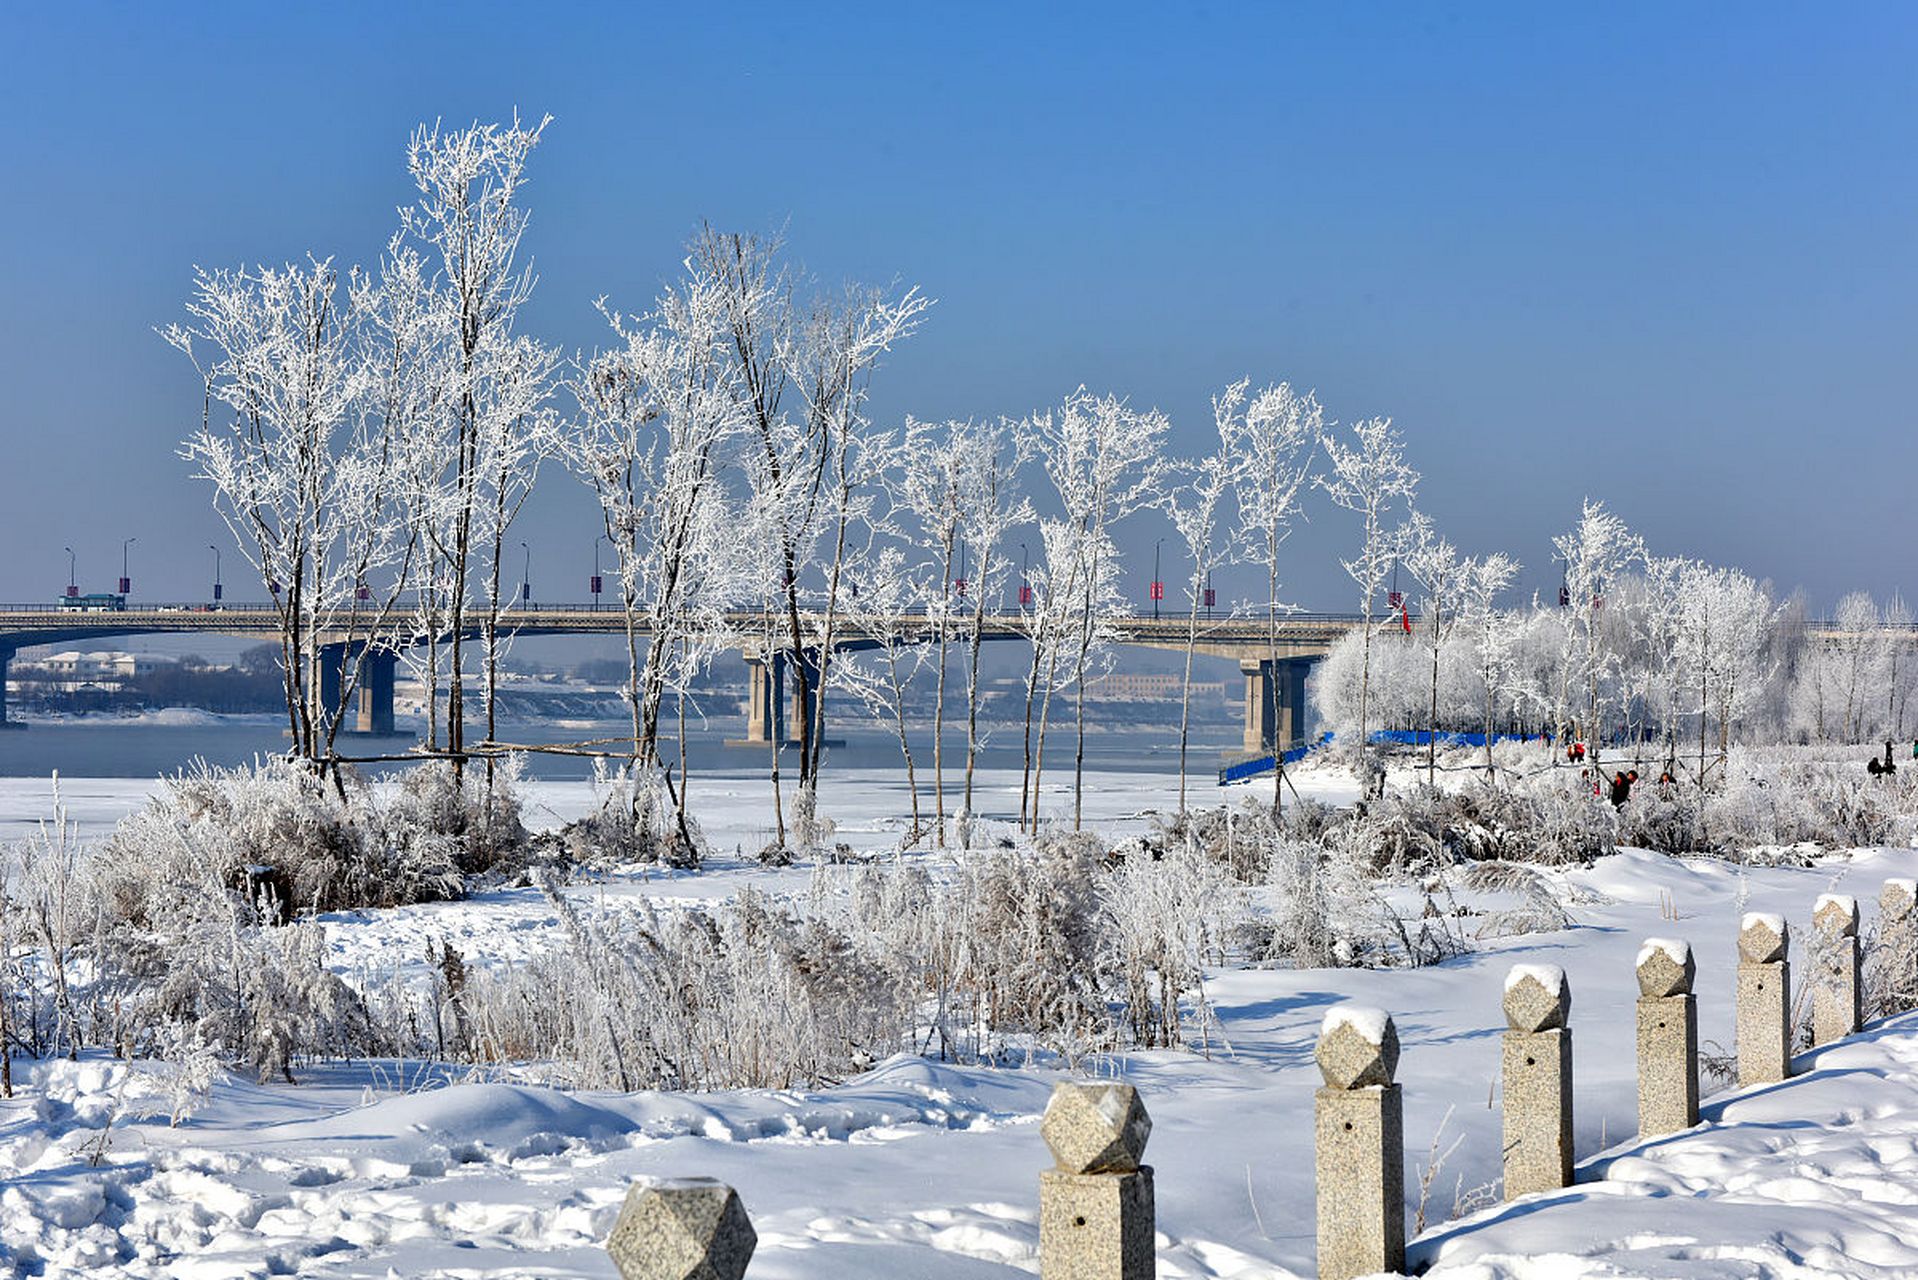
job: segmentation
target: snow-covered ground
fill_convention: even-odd
[[[1153,1051],[1092,1064],[1138,1084],[1155,1123],[1147,1160],[1157,1168],[1161,1277],[1286,1277],[1313,1272],[1312,1042],[1327,1007],[1352,998],[1393,1011],[1403,1044],[1409,1214],[1423,1206],[1429,1232],[1415,1255],[1455,1277],[1918,1275],[1918,1243],[1904,1243],[1918,1207],[1918,1019],[1801,1059],[1802,1079],[1713,1103],[1701,1130],[1634,1146],[1633,958],[1645,936],[1686,938],[1697,951],[1701,1038],[1709,1051],[1730,1050],[1736,925],[1743,910],[1779,911],[1802,931],[1818,894],[1839,889],[1872,903],[1884,878],[1918,873],[1918,849],[1883,849],[1836,856],[1810,869],[1755,869],[1627,851],[1590,867],[1548,872],[1576,922],[1566,931],[1493,941],[1443,966],[1413,970],[1228,970],[1208,982],[1221,1033],[1209,1052]],[[754,1278],[1002,1277],[1037,1271],[1036,1176],[1049,1161],[1036,1124],[1059,1070],[1052,1061],[964,1067],[904,1057],[819,1093],[565,1094],[496,1076],[462,1083],[414,1063],[309,1066],[297,1087],[225,1079],[198,1113],[170,1129],[148,1069],[99,1060],[42,1064],[17,1100],[0,1106],[0,1257],[23,1276],[612,1276],[600,1247],[633,1176],[710,1174],[736,1185],[761,1233]],[[1562,965],[1573,989],[1578,1152],[1594,1159],[1576,1190],[1448,1224],[1498,1172],[1500,986],[1514,962]],[[426,937],[448,939],[475,963],[497,963],[553,942],[551,911],[532,890],[503,890],[471,902],[328,918],[333,963],[344,970],[416,961]],[[568,890],[598,899],[712,897],[753,885],[797,894],[834,869],[769,869],[728,857],[693,875],[624,874]],[[896,839],[904,792],[889,773],[829,779],[820,805],[856,849],[884,849]],[[1087,820],[1114,834],[1137,828],[1176,797],[1176,780],[1115,773],[1094,779]],[[706,782],[700,816],[719,847],[755,849],[767,836],[764,782]],[[90,831],[141,801],[145,785],[66,780],[62,794]],[[535,821],[555,824],[592,802],[582,783],[528,785]],[[46,784],[0,783],[0,835],[45,812]],[[1016,777],[992,776],[986,811],[1016,810]],[[1347,800],[1343,778],[1306,774],[1302,788]],[[1434,1149],[1448,1154],[1430,1179],[1420,1177]]]

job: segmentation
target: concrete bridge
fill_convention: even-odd
[[[1238,661],[1245,681],[1245,752],[1264,755],[1296,745],[1303,735],[1304,687],[1309,665],[1323,658],[1340,637],[1362,624],[1357,615],[1297,613],[1281,619],[1276,656],[1265,617],[1200,615],[1196,653]],[[8,664],[20,648],[142,635],[210,635],[278,643],[279,611],[272,605],[157,605],[88,611],[33,604],[0,606],[0,727],[19,727],[7,718],[5,679]],[[800,711],[787,716],[786,667],[796,658],[787,645],[768,648],[753,638],[767,634],[767,618],[751,611],[728,617],[749,670],[747,742],[770,746],[776,737],[785,740]],[[626,621],[621,610],[575,605],[528,605],[507,610],[501,627],[514,635],[624,635]],[[394,732],[394,683],[399,650],[426,641],[388,638],[375,642],[362,670],[353,729],[385,735]],[[1184,652],[1191,616],[1168,613],[1121,616],[1110,623],[1118,644]],[[348,649],[368,642],[343,632],[329,643],[323,635],[321,704],[337,706]],[[1027,639],[1031,619],[1024,614],[994,613],[984,618],[984,640],[998,641]],[[896,634],[907,640],[931,639],[936,623],[927,616],[900,618]],[[849,651],[875,647],[874,638],[847,627],[841,617],[833,649]],[[817,652],[796,656],[816,668]],[[787,627],[782,615],[771,630],[777,635]]]

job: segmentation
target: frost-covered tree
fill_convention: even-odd
[[[619,344],[592,357],[573,382],[580,417],[563,439],[567,464],[593,488],[615,559],[625,623],[632,767],[645,773],[660,768],[660,716],[667,695],[681,695],[731,637],[726,612],[750,596],[738,546],[737,511],[725,484],[730,451],[744,439],[745,424],[733,389],[720,287],[698,265],[690,265],[687,278],[661,293],[651,314],[633,319],[603,308]],[[685,835],[683,771],[677,788],[667,779],[683,840]]]
[[[960,495],[959,533],[970,559],[967,590],[971,597],[966,674],[967,744],[962,808],[968,845],[974,812],[974,781],[980,742],[978,714],[981,695],[980,662],[989,599],[999,594],[1011,563],[1005,544],[1011,531],[1034,520],[1033,507],[1018,491],[1018,476],[1025,457],[1026,438],[1014,427],[1003,423],[989,426],[966,424]]]
[[[898,479],[898,503],[911,517],[913,534],[940,586],[925,601],[932,640],[935,691],[932,745],[935,843],[943,848],[946,837],[946,810],[943,766],[949,648],[969,608],[955,577],[964,544],[964,520],[969,498],[971,456],[976,444],[973,424],[962,422],[932,423],[908,420]]]
[[[1234,536],[1246,555],[1266,571],[1266,598],[1263,611],[1267,619],[1271,661],[1278,662],[1281,618],[1293,609],[1281,601],[1282,549],[1299,514],[1301,497],[1310,476],[1313,456],[1324,429],[1323,411],[1313,392],[1298,393],[1289,383],[1279,382],[1250,395],[1250,380],[1240,380],[1213,398],[1213,408],[1222,454],[1232,459],[1230,482],[1239,520]],[[1279,810],[1284,779],[1283,749],[1275,754],[1273,808]],[[1278,681],[1268,681],[1266,694],[1274,703],[1267,713],[1277,724]]]
[[[404,510],[409,452],[417,446],[421,415],[381,402],[388,389],[359,337],[376,312],[342,307],[339,274],[328,260],[299,265],[197,272],[187,322],[164,328],[163,337],[192,360],[204,383],[203,422],[182,446],[182,454],[213,487],[214,505],[276,605],[291,739],[296,753],[314,762],[328,759],[368,651],[387,637],[417,544]],[[328,649],[337,645],[345,669],[337,683],[327,679]]]
[[[780,242],[708,228],[696,236],[691,255],[698,271],[718,282],[733,386],[751,443],[745,448],[744,468],[774,567],[768,601],[784,626],[779,645],[799,659],[792,664],[799,717],[799,786],[803,797],[811,792],[820,757],[816,736],[820,684],[808,655],[818,654],[820,668],[830,662],[831,637],[840,602],[847,532],[859,516],[858,505],[878,474],[861,450],[869,427],[864,408],[872,375],[891,347],[915,332],[930,301],[914,290],[849,288],[840,300],[801,297],[798,275],[782,263]],[[809,574],[816,568],[826,577],[822,607],[814,617],[801,605]]]
[[[1074,827],[1078,830],[1083,818],[1084,747],[1087,674],[1094,648],[1104,643],[1116,575],[1114,529],[1121,521],[1155,502],[1161,481],[1158,466],[1170,421],[1160,411],[1134,409],[1121,396],[1096,396],[1082,387],[1067,397],[1059,409],[1029,418],[1024,427],[1053,490],[1068,536],[1059,547],[1073,558],[1067,573],[1048,564],[1053,583],[1072,583],[1071,622],[1061,640],[1071,648],[1076,694],[1076,739],[1074,793]]]
[[[1758,584],[1738,570],[1689,563],[1679,574],[1680,627],[1674,655],[1677,667],[1695,682],[1698,723],[1698,780],[1702,786],[1706,780],[1706,736],[1708,720],[1716,720],[1719,731],[1719,761],[1721,769],[1728,754],[1734,724],[1756,706],[1768,672],[1762,668],[1767,633],[1775,612],[1773,602]]]
[[[1552,540],[1563,569],[1568,600],[1565,607],[1567,644],[1565,674],[1583,694],[1579,717],[1581,731],[1589,741],[1590,761],[1598,765],[1602,742],[1619,703],[1616,680],[1623,658],[1608,629],[1607,601],[1627,572],[1644,559],[1643,543],[1620,518],[1606,510],[1603,503],[1587,499],[1584,504],[1576,528]],[[1557,738],[1563,738],[1565,704],[1561,701]]]
[[[1191,465],[1183,481],[1166,494],[1163,506],[1182,543],[1191,569],[1184,593],[1188,612],[1181,691],[1179,746],[1179,812],[1186,813],[1191,670],[1200,634],[1205,593],[1214,571],[1231,561],[1238,542],[1235,537],[1221,535],[1222,507],[1232,488],[1235,458],[1230,443],[1221,431],[1219,446],[1212,455]]]
[[[1357,720],[1358,751],[1363,759],[1366,744],[1374,607],[1396,553],[1394,534],[1385,527],[1384,518],[1398,503],[1411,504],[1420,475],[1405,462],[1402,438],[1389,419],[1374,417],[1351,425],[1348,439],[1336,432],[1326,434],[1324,444],[1331,470],[1314,480],[1337,505],[1360,516],[1362,537],[1359,556],[1341,563],[1359,587],[1363,622],[1360,683]]]
[[[489,509],[516,508],[512,474],[501,491],[497,469],[504,462],[514,474],[541,450],[521,450],[513,437],[546,424],[540,410],[552,369],[551,354],[516,340],[516,318],[536,283],[533,269],[519,257],[530,214],[519,201],[529,159],[549,120],[526,126],[515,117],[509,124],[478,123],[455,129],[421,125],[407,147],[407,165],[416,189],[416,201],[401,211],[402,239],[431,264],[433,287],[428,297],[443,343],[436,350],[432,378],[441,404],[439,457],[444,461],[428,529],[444,586],[444,616],[433,628],[447,638],[447,749],[458,772],[466,762],[466,637],[474,608],[483,608],[482,620],[495,615],[475,599],[475,578],[485,572]]]
[[[1422,512],[1413,512],[1399,533],[1401,563],[1422,589],[1420,628],[1424,648],[1430,659],[1429,709],[1426,719],[1428,785],[1436,785],[1436,746],[1439,724],[1440,660],[1460,614],[1460,593],[1470,565]]]
[[[1500,697],[1504,695],[1511,679],[1513,652],[1519,626],[1513,614],[1496,606],[1498,598],[1508,589],[1520,566],[1504,553],[1493,553],[1487,556],[1467,561],[1458,589],[1459,624],[1470,637],[1470,652],[1481,691],[1482,705],[1481,726],[1485,742],[1487,783],[1495,777],[1492,745]]]
[[[516,335],[506,340],[491,362],[494,387],[489,397],[489,412],[480,418],[476,450],[479,542],[484,559],[483,597],[480,630],[487,753],[485,769],[489,797],[495,775],[498,744],[498,692],[500,669],[509,637],[502,630],[502,621],[512,600],[525,595],[524,587],[504,581],[503,566],[512,526],[534,490],[540,467],[561,448],[557,415],[550,403],[559,361],[558,350],[530,336]]]
[[[846,634],[858,648],[840,656],[829,671],[829,688],[855,696],[877,719],[885,722],[896,735],[906,773],[913,820],[901,847],[912,846],[925,834],[916,761],[909,736],[909,693],[916,678],[931,659],[932,648],[916,628],[933,608],[929,601],[938,594],[923,563],[915,566],[900,546],[892,545],[866,550],[846,567],[859,588],[855,607],[846,612]]]
[[[854,530],[871,524],[873,507],[893,456],[893,437],[875,428],[866,413],[871,380],[880,360],[896,344],[915,333],[933,302],[913,287],[895,295],[888,289],[849,285],[836,300],[816,299],[785,356],[792,384],[803,403],[811,434],[824,441],[829,462],[825,482],[821,559],[826,584],[817,627],[819,636],[816,687],[800,699],[812,724],[823,724],[823,696],[836,653],[835,637],[846,602],[846,568]],[[812,734],[810,774],[817,774],[823,751],[823,735]]]

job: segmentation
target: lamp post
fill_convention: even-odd
[[[215,544],[208,544],[208,549],[213,552],[215,569],[213,583],[212,601],[217,604],[223,599],[223,587],[221,567],[221,555],[219,547]]]
[[[1158,620],[1160,616],[1160,603],[1163,593],[1163,585],[1160,575],[1160,554],[1163,538],[1155,540],[1155,549],[1154,568],[1150,591],[1153,609],[1153,619]]]
[[[129,563],[129,549],[131,544],[136,541],[138,537],[130,537],[123,540],[122,547],[122,572],[118,585],[118,593],[123,596],[129,594],[131,586]]]
[[[593,609],[596,613],[600,607],[600,598],[602,590],[602,581],[599,551],[600,543],[606,541],[606,535],[601,534],[596,536],[594,543],[594,564],[593,573],[590,580],[590,591],[593,597]]]
[[[1020,580],[1018,592],[1018,601],[1022,613],[1029,607],[1031,594],[1029,584],[1028,561],[1029,563],[1027,544],[1023,541],[1019,543],[1022,555]]]
[[[64,548],[69,557],[69,580],[65,593],[68,598],[74,598],[78,596],[77,583],[77,559],[73,549],[69,546]]]
[[[524,554],[522,581],[520,587],[520,597],[522,605],[530,605],[531,598],[530,587],[530,548],[527,542],[521,540],[520,545]]]

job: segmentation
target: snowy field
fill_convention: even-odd
[[[1730,1051],[1736,923],[1743,910],[1779,911],[1802,933],[1815,897],[1834,888],[1873,903],[1884,878],[1918,874],[1918,849],[1877,849],[1832,856],[1811,869],[1753,869],[1627,850],[1587,868],[1545,870],[1576,921],[1570,930],[1484,943],[1477,952],[1425,970],[1225,970],[1207,983],[1220,1025],[1210,1052],[1158,1051],[1098,1060],[1091,1068],[1138,1084],[1155,1123],[1147,1158],[1157,1171],[1161,1277],[1306,1277],[1313,1273],[1312,1042],[1327,1006],[1354,998],[1394,1012],[1403,1044],[1408,1213],[1426,1219],[1414,1259],[1455,1277],[1917,1276],[1918,1260],[1918,1016],[1804,1058],[1792,1083],[1712,1099],[1701,1129],[1641,1146],[1634,1144],[1633,958],[1645,936],[1684,937],[1697,949],[1701,1040],[1709,1053]],[[737,1186],[761,1236],[751,1275],[764,1280],[997,1277],[1037,1272],[1037,1173],[1050,1161],[1036,1128],[1059,1064],[1039,1059],[978,1068],[899,1056],[824,1092],[563,1093],[496,1075],[470,1079],[395,1061],[305,1067],[297,1087],[226,1078],[194,1116],[171,1129],[151,1072],[102,1059],[44,1064],[0,1117],[0,1275],[184,1277],[612,1276],[601,1247],[629,1181],[637,1175],[713,1175]],[[1561,964],[1572,982],[1581,1185],[1550,1197],[1465,1218],[1498,1175],[1500,985],[1517,962]],[[499,890],[468,902],[326,917],[332,964],[346,972],[422,963],[426,939],[450,941],[478,965],[503,963],[556,943],[552,911],[533,890]],[[754,885],[778,895],[828,891],[839,868],[767,869],[730,855],[693,874],[623,873],[567,889],[589,899],[711,899]],[[906,800],[892,773],[826,775],[821,807],[855,849],[883,851],[896,841]],[[1137,830],[1176,801],[1176,779],[1116,772],[1092,779],[1087,821],[1114,836]],[[717,848],[753,850],[769,835],[765,782],[703,780],[698,813]],[[84,830],[97,834],[151,790],[128,781],[67,779],[61,794]],[[47,782],[0,782],[0,837],[14,838],[47,811]],[[587,784],[527,783],[532,820],[550,827],[592,803]],[[1306,772],[1300,788],[1336,803],[1352,798],[1343,775]],[[984,812],[1015,813],[1017,776],[991,775]],[[1048,783],[1048,807],[1070,803]]]

